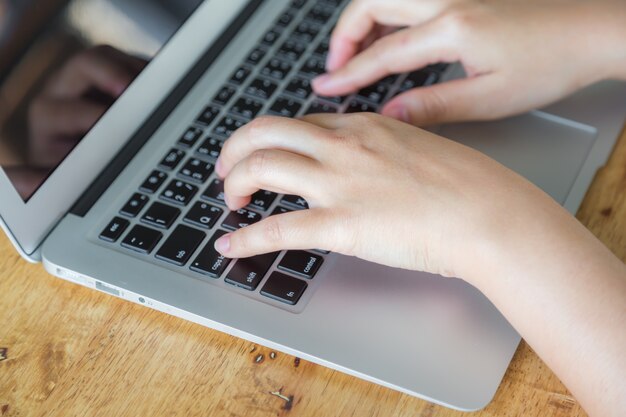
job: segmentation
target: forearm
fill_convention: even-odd
[[[554,204],[548,206],[540,204],[536,213],[525,218],[519,229],[512,220],[509,230],[492,246],[486,245],[487,258],[477,270],[472,282],[494,303],[539,355],[555,372],[592,416],[618,416],[626,409],[626,387],[624,380],[626,369],[626,267],[580,224]]]
[[[598,80],[607,79],[613,79],[626,80],[626,3],[622,0],[605,0],[600,3],[596,1],[582,1],[576,13],[580,16],[582,41],[580,45],[580,49],[590,61],[595,61]]]

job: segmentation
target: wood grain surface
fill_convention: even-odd
[[[0,234],[0,416],[281,416],[462,416],[467,414],[452,411],[266,348],[52,277],[39,265],[31,265],[20,259],[4,235]],[[570,417],[586,415],[559,380],[526,344],[521,343],[493,402],[475,416],[566,416]],[[626,261],[626,135],[623,135],[606,167],[599,171],[577,217],[620,258]]]

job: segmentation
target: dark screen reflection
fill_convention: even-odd
[[[164,44],[203,0],[138,0],[130,2],[122,0],[0,0],[0,104],[0,164],[24,201],[28,200],[60,163],[123,92]]]

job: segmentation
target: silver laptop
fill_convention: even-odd
[[[223,187],[213,172],[215,159],[228,135],[260,113],[293,116],[314,112],[376,111],[386,99],[405,90],[463,76],[458,65],[438,65],[391,77],[348,97],[318,97],[311,93],[309,80],[323,71],[330,32],[346,0],[206,0],[174,1],[70,0],[59,8],[49,7],[45,19],[33,11],[35,1],[11,2],[0,42],[3,59],[0,68],[0,213],[4,230],[25,259],[43,263],[50,274],[266,346],[432,402],[461,410],[477,410],[490,403],[521,338],[484,295],[462,281],[385,267],[319,250],[281,252],[242,260],[226,260],[212,249],[216,236],[276,214],[308,208],[303,198],[260,191],[247,208],[231,213],[223,203]],[[439,128],[439,133],[479,149],[525,176],[575,213],[597,169],[605,162],[620,132],[626,112],[626,87],[609,81],[587,89],[549,108],[498,122],[450,125]],[[48,137],[65,145],[56,160],[37,163],[28,155],[41,119],[28,109],[50,82],[70,50],[75,52],[104,43],[151,60],[119,98],[102,96],[101,91],[82,95],[80,99],[108,101],[109,109],[92,127],[71,138]]]

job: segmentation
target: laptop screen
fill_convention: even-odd
[[[0,0],[0,165],[24,201],[29,199],[171,37],[177,31],[203,0]]]

